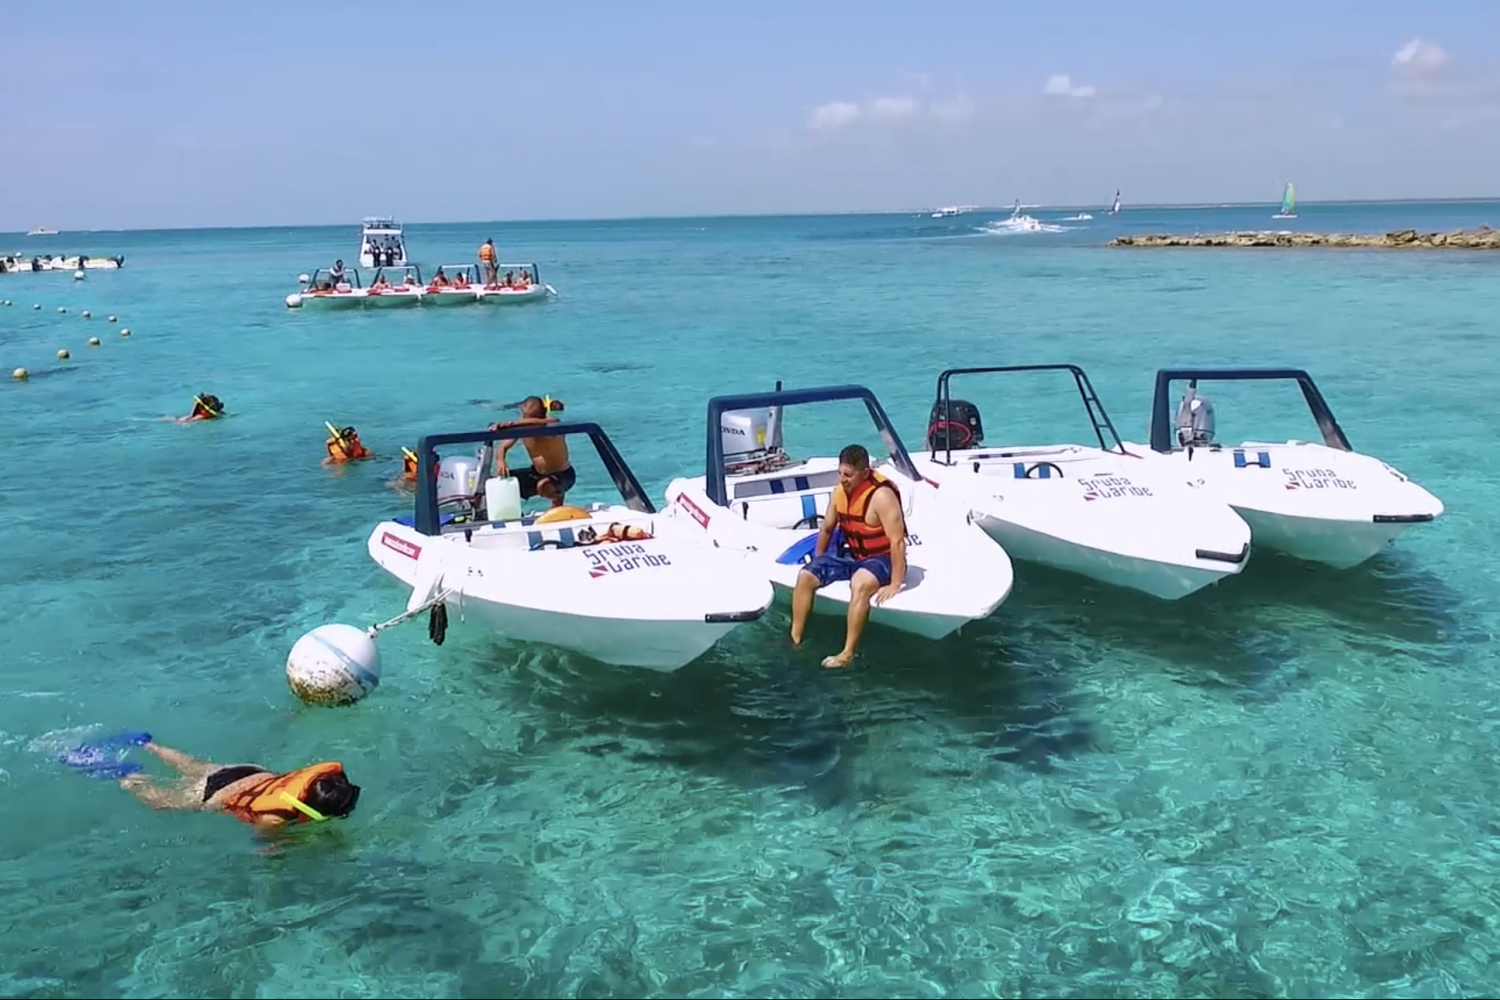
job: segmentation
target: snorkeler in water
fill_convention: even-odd
[[[276,827],[291,822],[319,822],[332,818],[347,818],[356,806],[361,789],[349,781],[340,762],[323,762],[280,774],[252,764],[219,766],[147,740],[141,745],[180,773],[181,779],[167,787],[137,771],[120,777],[119,784],[155,809],[223,812],[259,827]]]
[[[184,417],[176,418],[176,422],[180,424],[205,420],[219,419],[223,416],[225,408],[223,403],[216,395],[204,393],[194,396],[194,403],[191,412]]]
[[[330,423],[325,423],[330,435],[325,442],[327,453],[321,464],[326,465],[341,464],[373,458],[374,454],[364,446],[355,427],[351,426],[336,428]]]

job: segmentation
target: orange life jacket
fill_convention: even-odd
[[[861,559],[888,554],[893,544],[882,526],[866,524],[866,515],[875,490],[888,487],[899,496],[899,491],[895,485],[879,473],[872,471],[869,478],[854,489],[852,498],[847,495],[842,485],[836,486],[833,492],[834,511],[839,529],[852,555]]]
[[[323,762],[278,775],[268,774],[257,775],[258,781],[240,789],[222,800],[225,811],[247,822],[254,822],[262,816],[278,816],[287,820],[307,821],[312,818],[285,800],[283,794],[301,803],[314,782],[320,778],[344,773],[340,762]]]
[[[329,437],[325,443],[329,455],[339,462],[353,461],[370,457],[370,452],[355,437],[347,440],[336,437]]]

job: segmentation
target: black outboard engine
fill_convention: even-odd
[[[931,451],[962,450],[982,447],[984,436],[980,411],[976,405],[966,400],[950,399],[935,403],[931,412],[927,434],[927,448]]]

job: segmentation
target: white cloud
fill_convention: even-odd
[[[1396,71],[1412,76],[1429,76],[1438,74],[1449,61],[1448,55],[1438,44],[1413,37],[1392,56],[1391,65]]]
[[[1055,74],[1046,81],[1042,92],[1047,95],[1062,96],[1085,99],[1096,97],[1097,89],[1091,85],[1075,84],[1067,74]]]
[[[841,101],[832,101],[819,106],[812,111],[809,117],[808,127],[817,131],[833,130],[851,125],[861,117],[861,109],[857,104]]]
[[[915,122],[924,119],[933,119],[950,123],[963,121],[973,115],[975,103],[965,95],[928,103],[916,97],[905,95],[879,97],[861,102],[840,100],[828,102],[813,109],[806,120],[808,129],[815,132],[830,132],[844,130],[865,122],[886,124]]]
[[[960,95],[954,99],[934,104],[930,110],[933,116],[941,120],[951,122],[957,122],[965,120],[972,116],[975,109],[975,103],[965,95]]]

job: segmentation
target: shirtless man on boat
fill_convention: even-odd
[[[496,475],[503,477],[514,474],[523,500],[538,496],[549,499],[553,507],[563,506],[565,494],[576,483],[576,472],[571,465],[565,436],[538,436],[520,439],[531,459],[531,466],[510,471],[504,457],[517,440],[499,441],[496,453]],[[509,427],[536,426],[558,423],[559,419],[549,415],[549,411],[559,411],[564,408],[561,401],[530,396],[519,404],[521,418],[490,425],[492,430],[502,430]]]
[[[853,443],[840,451],[838,472],[839,485],[834,489],[824,516],[812,559],[798,574],[793,596],[791,643],[799,646],[817,589],[846,580],[850,585],[845,644],[841,653],[823,658],[824,668],[844,668],[852,662],[872,605],[880,605],[902,589],[906,567],[905,549],[907,534],[899,493],[895,484],[871,469],[867,449]],[[846,551],[830,550],[836,528]]]

